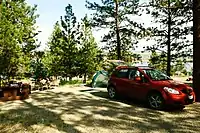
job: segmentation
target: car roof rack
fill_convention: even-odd
[[[155,69],[153,67],[147,66],[125,66],[127,65],[123,66],[124,65],[120,66],[117,66],[116,69],[127,68],[133,68],[146,69]]]
[[[136,66],[135,67],[144,69],[147,68],[145,69],[149,68],[147,69],[153,69],[153,67],[149,66]]]

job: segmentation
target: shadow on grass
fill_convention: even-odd
[[[25,132],[29,131],[30,132],[46,132],[42,130],[46,127],[54,128],[58,130],[59,131],[74,133],[79,133],[79,131],[77,130],[71,125],[64,122],[59,115],[42,107],[36,106],[31,103],[24,101],[23,102],[23,107],[19,107],[19,108],[6,111],[0,113],[0,132],[3,133],[8,133]],[[33,127],[35,126],[40,126],[44,128],[35,129]]]
[[[92,86],[92,82],[90,82],[86,84],[85,87],[96,88],[107,88],[107,83],[103,82],[97,82],[95,83],[95,87]]]
[[[89,89],[85,90],[80,90],[80,92],[89,92],[95,90],[93,89]]]
[[[94,92],[86,91],[79,94],[70,93],[64,92],[57,92],[47,91],[45,92],[39,92],[32,94],[33,103],[27,102],[25,101],[23,104],[23,109],[20,105],[20,108],[6,111],[0,114],[0,118],[1,127],[0,131],[6,132],[8,123],[12,127],[17,123],[21,124],[21,126],[29,131],[33,131],[32,125],[38,125],[42,124],[48,127],[53,127],[59,131],[67,132],[71,133],[76,132],[86,132],[84,133],[93,132],[111,132],[115,133],[120,132],[135,132],[139,133],[144,132],[150,132],[155,131],[164,133],[167,132],[179,132],[184,133],[193,132],[191,133],[199,132],[200,126],[200,104],[195,104],[190,106],[182,112],[168,112],[158,111],[150,109],[144,107],[140,107],[140,104],[131,101],[111,101],[107,96],[107,92]]]
[[[113,132],[148,132],[157,130],[161,132],[198,132],[197,125],[200,125],[200,116],[199,111],[200,107],[198,104],[190,107],[192,108],[188,108],[183,111],[178,110],[165,112],[161,111],[158,111],[147,108],[145,104],[137,101],[126,100],[122,98],[116,101],[111,101],[108,97],[106,92],[88,92],[90,93],[100,98],[101,99],[94,99],[88,95],[78,94],[80,95],[69,93],[62,93],[54,94],[53,92],[52,98],[58,96],[59,98],[53,100],[55,103],[48,107],[53,108],[58,108],[65,111],[63,113],[70,114],[76,116],[80,116],[81,119],[73,123],[77,126],[79,125],[92,128],[96,128],[109,129]],[[63,97],[67,98],[67,102],[62,102],[60,101]],[[35,97],[36,100],[40,101],[42,98]]]
[[[119,98],[119,96],[115,99],[110,99],[107,92],[103,91],[96,91],[94,92],[90,92],[90,94],[91,94],[98,97],[105,98],[109,100],[116,101],[131,105],[135,106],[139,108],[146,108],[150,109],[150,108],[147,103],[148,102],[138,100],[136,99],[132,99],[125,97],[120,96]],[[170,112],[179,112],[183,111],[184,106],[175,106],[177,107],[173,106],[175,107],[171,106],[166,107],[163,111]],[[89,91],[84,91],[86,92],[93,91],[91,90],[87,90]]]
[[[94,87],[91,86],[93,85],[89,84],[85,84],[87,85],[83,85],[86,87],[95,88],[107,88],[107,85],[98,85]]]

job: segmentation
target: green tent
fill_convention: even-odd
[[[109,77],[109,73],[111,73],[116,66],[123,66],[127,64],[124,61],[120,60],[107,60],[104,64],[104,70],[98,71],[94,74],[92,81],[92,86],[93,88],[98,87],[107,87],[107,85]]]
[[[106,87],[107,86],[108,78],[108,72],[104,71],[106,70],[100,70],[102,71],[97,71],[94,75],[92,81],[92,86],[93,88],[98,87]]]

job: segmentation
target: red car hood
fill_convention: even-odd
[[[174,88],[180,90],[187,88],[189,88],[189,86],[181,82],[172,80],[167,80],[163,81],[153,81],[153,83],[155,86],[160,88],[161,87],[169,87]]]

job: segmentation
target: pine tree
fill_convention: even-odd
[[[56,22],[54,26],[54,28],[51,36],[48,43],[50,51],[45,54],[47,54],[45,59],[50,61],[46,61],[46,65],[47,65],[51,74],[51,75],[58,76],[62,74],[61,71],[62,64],[61,62],[63,50],[61,48],[63,44],[64,41],[63,38],[62,30],[60,25],[59,22]]]
[[[193,11],[193,18],[194,32],[193,37],[194,43],[193,47],[194,45],[193,62],[193,77],[194,75],[193,81],[193,85],[196,95],[196,101],[200,102],[200,81],[199,83],[200,79],[200,64],[199,60],[200,54],[199,50],[200,48],[200,37],[199,39],[200,33],[200,29],[199,31],[200,23],[200,9],[199,11],[200,5],[200,1],[198,0],[193,0],[193,6],[194,4]]]
[[[167,57],[166,57],[164,52],[159,53],[155,51],[152,51],[152,53],[150,57],[150,66],[155,68],[163,72],[166,72],[167,62]],[[180,72],[184,73],[185,71],[185,69],[183,60],[176,60],[176,62],[173,62],[171,67],[171,71],[170,75],[174,75],[176,72]]]
[[[34,56],[31,62],[31,67],[30,65],[31,69],[31,72],[33,75],[35,79],[36,80],[41,79],[39,78],[43,79],[47,78],[48,74],[48,70],[47,72],[48,69],[47,69],[42,61],[43,57],[44,59],[45,53],[44,51],[36,51],[38,52],[34,52]]]
[[[61,25],[63,30],[62,31],[63,37],[63,41],[60,48],[61,50],[60,55],[61,53],[61,59],[60,61],[62,65],[60,66],[62,70],[62,75],[68,77],[71,81],[72,77],[79,75],[78,74],[76,70],[77,70],[78,58],[77,53],[78,55],[78,50],[79,38],[80,34],[76,18],[72,10],[72,6],[70,4],[65,8],[66,14],[64,17],[61,17]]]
[[[176,62],[177,59],[181,59],[189,57],[191,57],[192,53],[192,43],[188,38],[188,36],[192,34],[192,26],[191,24],[192,20],[192,16],[191,3],[179,1],[168,0],[165,0],[161,1],[156,1],[156,3],[153,8],[151,14],[155,21],[153,22],[157,23],[156,27],[152,27],[152,31],[154,39],[156,40],[156,44],[147,48],[149,50],[158,51],[162,51],[163,55],[167,56],[167,68],[166,72],[170,77],[171,66],[171,62]],[[152,2],[155,2],[155,0],[154,0],[149,4],[153,6]],[[157,26],[159,25],[160,27]]]
[[[127,51],[131,52],[134,48],[134,44],[138,43],[137,42],[136,39],[139,35],[141,33],[141,29],[142,25],[135,22],[132,18],[132,16],[137,15],[139,12],[138,8],[139,0],[109,0],[102,0],[102,4],[97,4],[96,2],[92,2],[86,1],[87,2],[86,7],[90,10],[96,11],[93,15],[92,22],[92,26],[95,28],[105,29],[109,29],[109,32],[103,37],[102,42],[106,43],[104,49],[109,52],[109,57],[113,59],[124,59]]]
[[[87,75],[93,74],[96,70],[98,63],[97,59],[98,49],[96,41],[95,43],[95,38],[93,36],[92,32],[92,28],[91,26],[88,18],[87,15],[82,19],[81,26],[81,36],[80,41],[81,47],[79,53],[81,58],[80,61],[81,64],[80,67],[81,72],[84,74],[84,82],[86,82],[86,79]]]
[[[152,53],[150,57],[150,61],[149,59],[150,63],[150,66],[155,68],[163,72],[167,71],[166,70],[167,64],[167,59],[165,55],[165,53],[157,53],[156,51],[152,51]]]

